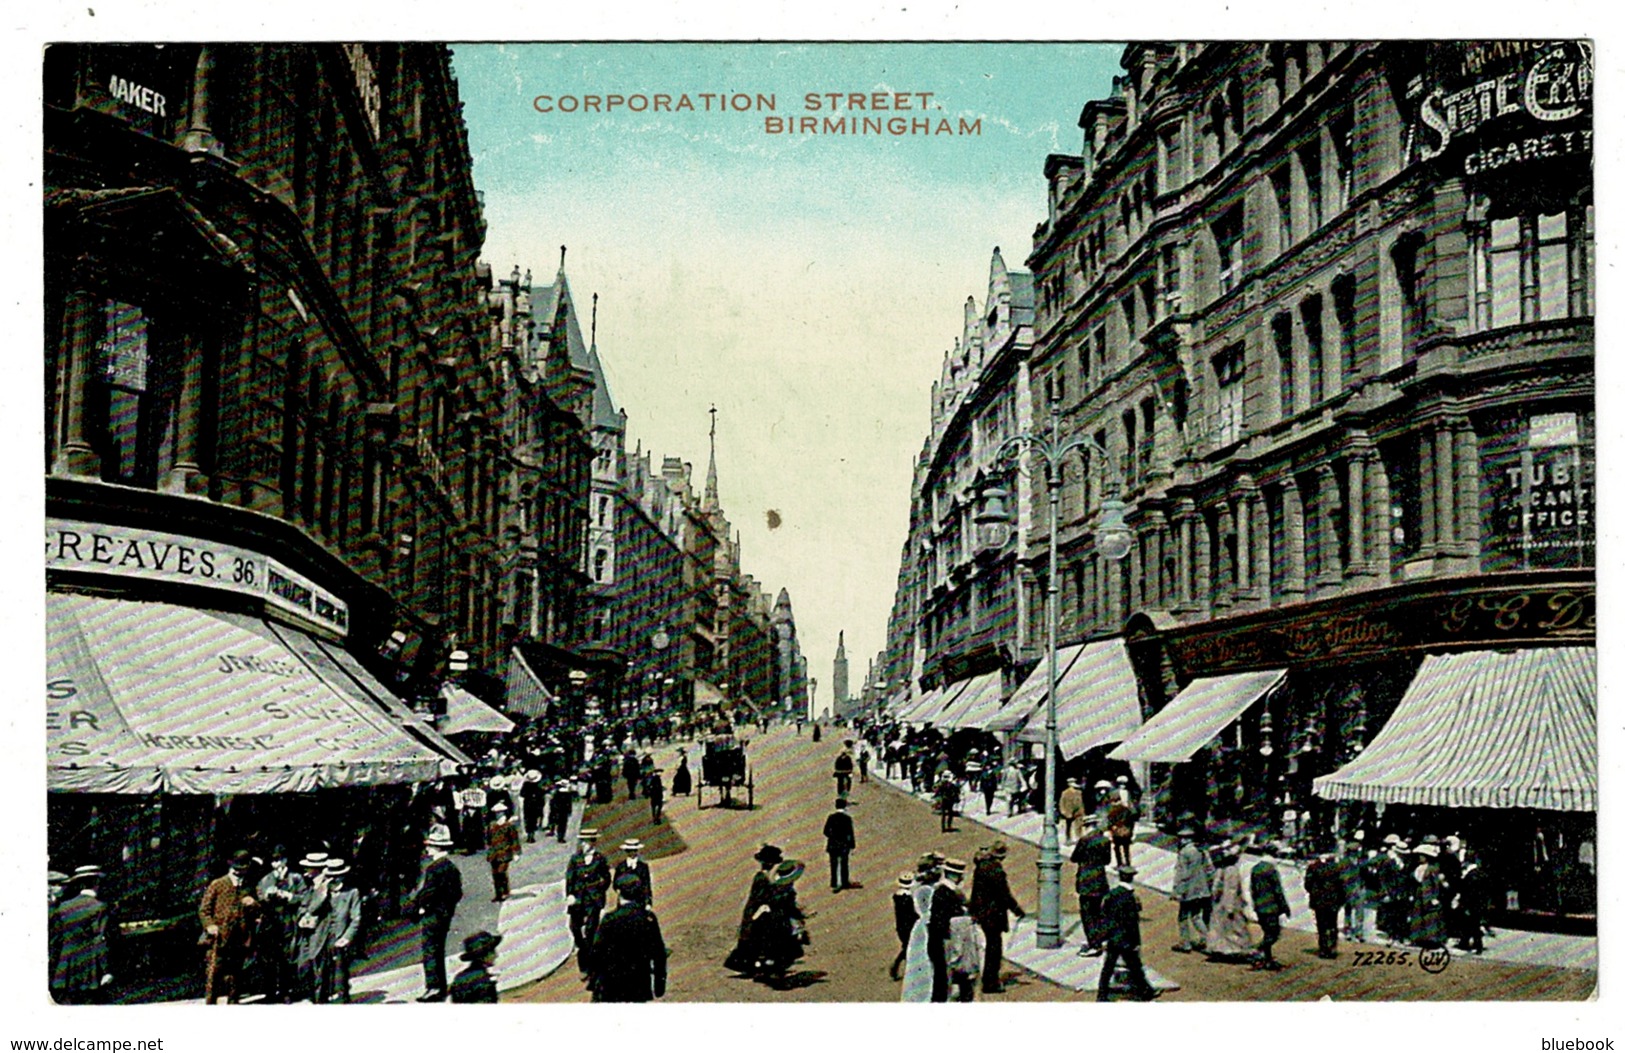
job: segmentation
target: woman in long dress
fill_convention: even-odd
[[[905,965],[900,998],[901,1002],[930,1002],[933,984],[933,967],[928,955],[927,940],[931,903],[940,875],[940,869],[932,856],[920,859],[913,889],[913,897],[917,918],[911,931],[905,956]]]
[[[735,948],[725,960],[724,966],[739,973],[753,973],[759,956],[759,933],[754,932],[758,911],[767,899],[771,883],[770,873],[783,861],[782,849],[765,843],[753,857],[760,865],[760,869],[754,876],[742,914]]]
[[[1240,865],[1240,850],[1232,845],[1225,845],[1219,855],[1218,870],[1214,878],[1214,908],[1208,932],[1206,950],[1210,959],[1239,961],[1251,959],[1254,947],[1248,923],[1252,908],[1245,878]]]
[[[672,779],[671,791],[673,796],[686,796],[690,794],[692,789],[692,774],[688,764],[687,751],[679,747],[679,759],[677,767]]]

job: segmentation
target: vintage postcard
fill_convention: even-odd
[[[354,40],[58,41],[41,51],[45,716],[44,849],[18,901],[36,904],[45,958],[13,976],[39,1005],[498,1003],[606,1003],[1585,1002],[1598,996],[1597,288],[1593,97],[1598,52],[1590,39],[1134,39],[1127,42],[444,42]]]

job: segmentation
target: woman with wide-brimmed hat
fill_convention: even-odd
[[[784,859],[782,850],[777,846],[764,843],[752,857],[760,864],[760,869],[753,877],[751,886],[742,914],[735,947],[723,964],[736,972],[749,973],[753,971],[755,954],[751,939],[751,929],[757,910],[765,901],[768,890],[771,886],[770,874]]]
[[[810,941],[805,929],[805,916],[796,899],[794,884],[806,869],[800,861],[781,859],[775,864],[766,864],[759,877],[765,880],[758,902],[745,919],[745,931],[739,947],[729,960],[730,966],[759,978],[781,977],[804,953],[803,947]]]

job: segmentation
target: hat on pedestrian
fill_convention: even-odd
[[[1099,780],[1094,784],[1094,788],[1099,789],[1109,789],[1113,788],[1113,784],[1109,781],[1105,780]]]
[[[1191,827],[1187,825],[1180,828],[1177,832],[1177,837],[1190,839],[1195,837],[1195,830]]]
[[[535,769],[529,769],[524,774],[525,781],[530,782],[539,782],[542,777],[540,771]]]
[[[329,876],[342,876],[350,873],[352,868],[348,865],[346,861],[340,858],[330,858],[325,865],[325,873]]]
[[[967,869],[967,865],[963,860],[955,859],[945,859],[942,864],[942,868],[945,874],[963,876]]]
[[[623,841],[620,847],[622,851],[632,853],[643,851],[644,846],[641,840],[634,838]]]
[[[501,801],[499,801],[492,805],[492,812],[505,812],[509,810],[507,804]]]
[[[464,950],[461,956],[462,960],[489,962],[503,938],[500,934],[495,934],[482,930],[468,935],[463,942]]]
[[[1384,845],[1398,845],[1403,843],[1399,835],[1391,833],[1384,837],[1383,842]]]
[[[280,860],[287,861],[290,857],[290,853],[284,844],[276,844],[269,855],[272,861]]]
[[[47,875],[48,884],[59,885],[64,884],[70,879],[68,874],[54,870],[48,870]]]
[[[71,886],[95,885],[104,875],[103,869],[96,865],[84,865],[75,869],[69,880]]]
[[[1437,835],[1431,834],[1423,836],[1421,843],[1425,845],[1431,845],[1438,846],[1440,841]]]
[[[1404,840],[1400,840],[1393,845],[1393,848],[1402,854],[1410,851],[1410,845]]]
[[[1363,842],[1366,838],[1366,831],[1362,828],[1356,830],[1353,835],[1354,842]]]
[[[615,891],[624,899],[632,899],[642,902],[644,895],[643,883],[636,874],[626,873],[615,878],[613,884]]]
[[[1079,787],[1079,779],[1069,777],[1066,781],[1068,787]]]
[[[306,868],[314,868],[318,869],[324,867],[328,858],[327,852],[315,851],[309,853],[299,861],[299,866]]]
[[[578,831],[578,840],[590,842],[595,841],[598,836],[599,832],[597,828],[583,826]]]
[[[434,830],[425,838],[425,844],[430,847],[437,848],[453,848],[454,842],[446,830]]]
[[[1414,854],[1425,856],[1431,858],[1436,858],[1439,854],[1439,846],[1425,842],[1414,848]]]
[[[1119,775],[1115,781],[1119,784],[1127,784],[1129,780],[1127,776],[1123,775]]]
[[[229,862],[229,867],[233,870],[239,871],[248,869],[252,862],[252,858],[246,850],[238,849],[232,853]]]
[[[913,874],[908,872],[904,872],[898,875],[897,884],[898,890],[904,890],[912,888],[915,878]]]
[[[835,807],[838,809],[843,809],[847,807],[849,803],[846,797],[838,797],[835,802]]]
[[[792,883],[800,877],[805,869],[804,864],[795,860],[784,860],[769,874],[769,880],[776,885],[784,885]]]
[[[783,861],[783,852],[779,847],[765,843],[759,848],[752,858],[761,863],[775,865]]]

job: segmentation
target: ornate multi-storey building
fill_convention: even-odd
[[[1111,756],[1154,764],[1147,777],[1163,811],[1281,828],[1291,815],[1302,839],[1322,844],[1361,825],[1483,835],[1511,903],[1584,914],[1583,858],[1595,826],[1594,231],[1591,170],[1590,47],[1582,43],[1303,43],[1132,45],[1112,95],[1083,108],[1084,151],[1048,159],[1049,210],[1029,260],[1040,294],[1031,364],[1035,381],[1060,391],[1065,432],[1089,437],[1109,454],[1062,483],[1060,617],[1068,641],[1123,635],[1133,653],[1149,723]],[[1136,542],[1120,563],[1101,559],[1092,539],[1104,497],[1124,497]],[[1424,740],[1381,731],[1389,723],[1449,740],[1448,761],[1420,757]],[[1035,524],[1026,560],[1042,585],[1047,529]],[[1207,738],[1174,748],[1171,727],[1206,720]]]
[[[462,757],[401,702],[439,679],[452,647],[467,651],[476,672],[497,673],[503,657],[505,395],[487,337],[485,276],[476,263],[485,230],[447,50],[439,45],[192,45],[53,45],[44,66],[45,392],[48,666],[54,700],[47,754],[52,856],[113,867],[110,888],[126,918],[171,917],[248,829],[335,838],[355,833],[357,810],[379,816],[390,802],[376,794],[437,775],[442,759]],[[379,889],[387,898],[396,873],[387,836],[374,841]],[[293,807],[288,791],[325,791],[319,806]]]

